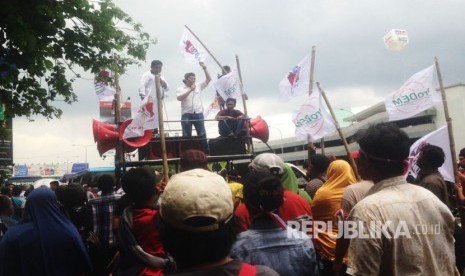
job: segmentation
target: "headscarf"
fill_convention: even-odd
[[[23,221],[19,224],[10,228],[4,237],[0,245],[0,275],[76,275],[81,273],[90,271],[91,263],[88,255],[77,229],[71,223],[60,210],[54,193],[47,187],[42,187],[32,191],[29,195],[26,204]]]
[[[321,221],[325,223],[334,220],[334,216],[341,207],[341,202],[345,188],[350,185],[357,182],[353,171],[349,164],[343,160],[334,160],[329,166],[327,172],[327,181],[316,193],[312,203],[312,210],[315,221]],[[330,238],[327,231],[319,232],[316,242],[316,248],[319,254],[325,259],[333,261],[334,259],[336,243],[336,239]],[[333,221],[332,234],[337,235],[338,231],[336,223]]]
[[[284,164],[284,168],[283,166],[284,171],[282,179],[282,182],[287,191],[289,191],[298,194],[310,204],[311,204],[312,200],[311,198],[305,190],[299,189],[298,185],[298,181],[292,169],[288,164]]]

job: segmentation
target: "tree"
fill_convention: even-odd
[[[130,65],[144,60],[149,45],[157,42],[141,29],[143,28],[109,0],[92,1],[88,0],[0,0],[0,98],[7,106],[6,117],[40,115],[50,119],[61,116],[62,110],[52,105],[54,100],[59,99],[69,104],[78,100],[72,88],[73,81],[80,76],[74,72],[78,67],[96,74],[107,67],[122,73]],[[114,55],[118,54],[118,66],[114,67]]]

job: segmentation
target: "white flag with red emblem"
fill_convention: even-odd
[[[385,100],[386,110],[389,116],[389,121],[399,120],[411,117],[437,104],[442,102],[442,96],[434,89],[433,84],[434,72],[435,66],[433,65],[415,74],[404,83],[401,88],[389,95]]]
[[[443,126],[435,131],[428,134],[424,136],[418,140],[410,147],[409,162],[409,169],[408,174],[409,174],[416,178],[418,174],[420,169],[417,165],[417,161],[423,147],[428,144],[433,145],[440,147],[444,151],[445,157],[445,161],[442,166],[438,169],[441,174],[446,181],[455,182],[453,164],[450,147],[449,140],[449,136],[447,126]]]
[[[279,97],[280,101],[289,101],[292,97],[308,94],[310,82],[310,73],[311,57],[312,56],[308,55],[290,70],[284,78],[279,85],[279,90],[280,94]]]
[[[199,62],[204,62],[209,55],[207,51],[197,39],[186,29],[185,29],[183,33],[179,44],[179,48],[186,62],[199,67]]]
[[[320,90],[317,88],[307,99],[297,112],[294,112],[292,121],[295,125],[296,129],[295,131],[296,139],[302,141],[314,141],[334,132],[336,128],[335,124],[330,114],[326,110],[323,105],[323,102]]]
[[[153,89],[150,94],[144,98],[131,123],[127,127],[124,132],[123,138],[127,139],[128,138],[139,137],[143,136],[146,130],[151,130],[155,129],[159,127],[157,98],[153,94]]]

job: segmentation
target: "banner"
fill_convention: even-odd
[[[439,168],[439,171],[446,181],[455,182],[452,157],[450,148],[448,131],[447,126],[443,126],[437,130],[426,135],[418,140],[410,147],[409,162],[409,169],[408,174],[416,178],[420,169],[416,164],[421,151],[424,146],[428,144],[434,145],[442,148],[445,154],[445,161],[443,165]]]
[[[329,113],[324,109],[323,102],[320,90],[317,88],[307,99],[298,111],[293,114],[292,120],[296,127],[296,139],[302,141],[315,141],[337,130],[334,122]]]
[[[216,81],[214,82],[214,86],[219,95],[226,101],[229,98],[233,98],[239,101],[243,93],[243,91],[242,87],[238,73],[236,69],[234,69],[234,70],[227,74],[221,77]]]
[[[211,104],[209,104],[207,108],[204,109],[204,113],[203,114],[205,119],[207,119],[212,113],[215,117],[220,110],[220,106],[218,100],[218,99],[215,95],[214,99]]]
[[[279,89],[280,93],[279,98],[280,101],[289,101],[292,97],[308,94],[310,82],[310,75],[311,55],[307,56],[296,65],[290,71],[279,84]]]
[[[151,130],[155,129],[159,127],[158,116],[158,111],[157,98],[153,95],[154,91],[151,90],[150,94],[144,98],[132,121],[125,130],[123,135],[124,139],[136,137],[140,137],[144,135],[145,130]]]
[[[109,102],[113,101],[116,92],[115,88],[114,88],[107,84],[109,84],[112,76],[112,72],[108,70],[102,70],[95,78],[94,83],[95,91],[97,96],[100,102],[101,101]]]
[[[386,110],[389,116],[389,121],[399,120],[411,117],[437,104],[442,102],[441,95],[434,89],[433,84],[434,70],[436,66],[433,65],[417,73],[411,77],[404,83],[400,89],[394,92],[385,99]]]
[[[179,48],[186,62],[199,67],[199,62],[204,62],[209,55],[208,53],[197,39],[185,28],[179,44]]]

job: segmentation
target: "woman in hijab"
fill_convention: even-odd
[[[55,195],[53,191],[46,187],[41,187],[31,192],[28,197],[22,222],[15,226],[10,228],[0,243],[0,275],[80,275],[91,270],[90,260],[80,236],[76,229],[60,210]]]
[[[336,237],[338,233],[337,225],[334,221],[335,214],[341,207],[341,203],[344,191],[346,187],[357,182],[353,171],[349,163],[343,160],[336,160],[331,162],[327,171],[327,181],[316,193],[312,203],[312,210],[315,222],[318,221],[322,222],[329,226],[328,222],[332,222],[332,229],[328,229],[323,231],[318,231],[315,246],[317,252],[320,256],[324,267],[323,271],[321,271],[321,275],[331,275],[332,262],[334,261],[336,244]],[[328,231],[332,231],[331,234],[331,238]]]
[[[296,176],[292,169],[288,164],[284,164],[284,173],[282,178],[282,182],[287,191],[289,191],[298,194],[310,204],[311,204],[312,200],[311,198],[305,190],[301,189],[299,189],[298,185],[298,181]]]

